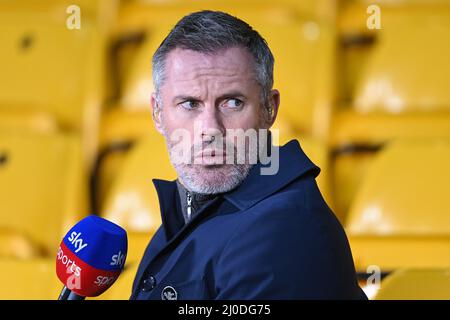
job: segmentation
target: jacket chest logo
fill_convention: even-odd
[[[161,295],[161,299],[164,300],[177,300],[177,295],[178,297],[177,291],[171,286],[166,286],[162,291]]]

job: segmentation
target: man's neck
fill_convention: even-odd
[[[176,181],[180,199],[182,211],[185,223],[189,222],[200,208],[208,201],[213,199],[219,195],[212,194],[205,194],[197,193],[193,192],[188,189],[177,179]]]

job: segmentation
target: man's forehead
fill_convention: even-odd
[[[253,76],[254,68],[254,63],[251,55],[245,48],[233,47],[213,53],[203,53],[191,50],[177,48],[169,53],[167,57],[165,70],[166,74],[166,79],[170,81],[185,81],[192,80],[200,76],[235,77],[249,78]]]

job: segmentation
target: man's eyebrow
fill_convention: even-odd
[[[223,94],[216,99],[217,101],[221,101],[226,99],[235,98],[247,98],[247,96],[243,93],[239,91],[233,91]]]
[[[216,101],[221,101],[226,99],[235,98],[247,98],[247,96],[243,93],[239,91],[231,91],[226,93],[225,93],[216,98]],[[173,102],[182,101],[201,101],[201,98],[197,96],[187,95],[178,95],[173,98]]]
[[[201,101],[200,97],[193,96],[189,95],[178,95],[173,98],[173,102],[180,101]]]

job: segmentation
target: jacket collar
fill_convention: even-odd
[[[315,177],[319,174],[320,170],[307,156],[301,148],[298,140],[292,140],[283,146],[278,148],[279,160],[278,172],[273,175],[261,175],[261,168],[268,167],[272,164],[264,165],[260,163],[255,164],[251,169],[246,179],[236,188],[222,195],[224,199],[228,201],[240,210],[244,210],[254,205],[260,201],[274,193],[306,173],[310,173]],[[176,180],[172,181],[153,179],[154,184],[158,194],[160,205],[163,226],[166,234],[166,237],[169,241],[179,230],[184,228],[184,221],[181,212],[181,206],[178,195],[177,189]],[[211,201],[202,208],[205,209],[214,201]]]

